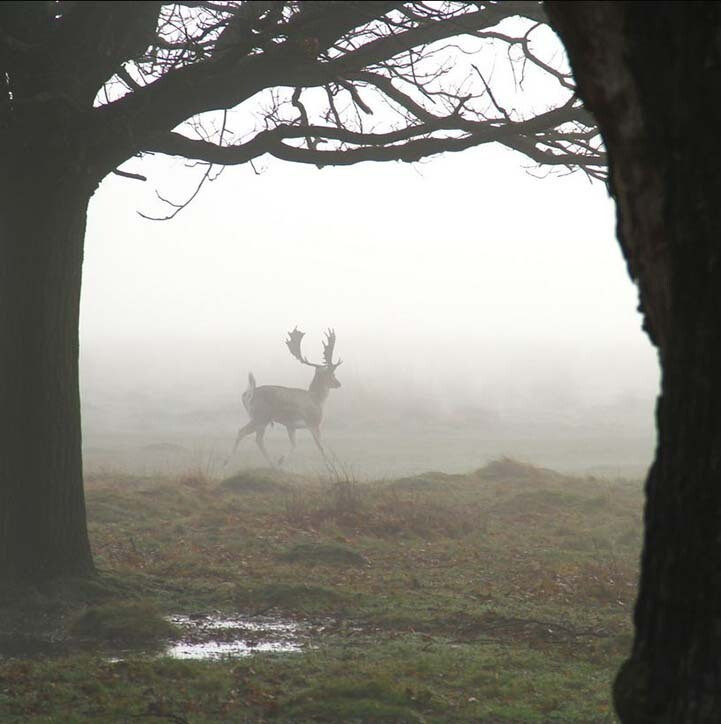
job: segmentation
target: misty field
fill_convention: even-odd
[[[641,534],[641,484],[637,481],[570,477],[503,458],[469,474],[431,473],[372,482],[358,481],[340,472],[323,480],[263,469],[240,471],[221,481],[199,471],[162,478],[99,473],[87,479],[87,500],[93,546],[100,573],[97,580],[28,591],[3,591],[0,603],[0,718],[4,722],[168,721],[183,722],[429,722],[614,721],[609,698],[612,677],[629,646]],[[244,639],[252,655],[201,660],[171,658],[167,654],[172,643],[208,638],[208,629],[194,624],[241,615],[248,624]],[[271,623],[294,639],[289,652],[263,650],[262,634],[251,634],[253,621]],[[237,630],[220,628],[212,634],[215,644],[228,642]]]

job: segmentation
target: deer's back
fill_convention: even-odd
[[[293,427],[310,424],[316,424],[320,423],[321,411],[320,406],[314,401],[307,390],[273,385],[263,385],[255,388],[252,398],[247,401],[246,407],[249,414],[254,421],[263,424],[274,422]]]

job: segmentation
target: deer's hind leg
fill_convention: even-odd
[[[251,421],[244,426],[239,429],[234,445],[231,452],[225,460],[224,467],[227,466],[231,458],[235,453],[241,440],[256,430],[256,426],[254,422]]]

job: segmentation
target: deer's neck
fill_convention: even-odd
[[[309,387],[309,393],[312,399],[321,407],[329,395],[329,388],[322,382],[314,378]]]

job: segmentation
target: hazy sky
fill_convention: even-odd
[[[305,354],[317,358],[323,328],[336,328],[344,379],[426,387],[434,393],[509,400],[521,390],[541,395],[575,394],[592,399],[654,395],[658,377],[655,353],[641,331],[636,289],[629,279],[614,234],[614,207],[601,183],[592,184],[581,174],[535,178],[533,163],[512,151],[486,146],[412,165],[385,163],[319,170],[269,159],[251,167],[229,168],[171,222],[150,222],[136,212],[166,214],[154,191],[179,202],[190,195],[203,168],[188,168],[183,160],[158,157],[131,160],[123,168],[148,175],[147,184],[110,176],[90,202],[81,317],[82,373],[86,384],[106,378],[151,387],[209,386],[228,391],[243,387],[250,368],[262,382],[305,385],[309,374],[291,358],[282,340],[295,324],[307,332]],[[487,65],[497,90],[516,86],[492,52],[472,58]],[[549,31],[540,30],[539,47],[549,59],[559,59],[559,44]],[[530,105],[546,104],[550,89],[530,83]]]
[[[234,366],[251,367],[264,382],[263,368],[286,371],[289,384],[307,377],[283,346],[284,333],[297,323],[306,333],[307,355],[319,353],[321,330],[330,325],[338,331],[337,351],[350,368],[374,374],[430,374],[434,380],[505,373],[534,376],[534,367],[561,364],[558,374],[572,374],[575,385],[647,394],[656,387],[655,354],[640,329],[636,289],[629,279],[614,234],[613,206],[601,184],[591,184],[581,175],[536,179],[523,169],[532,165],[519,155],[489,146],[416,164],[368,164],[350,168],[318,170],[270,161],[258,177],[249,167],[229,168],[172,222],[150,222],[139,217],[137,211],[158,211],[153,189],[177,199],[190,192],[199,169],[186,169],[180,160],[155,159],[125,165],[149,174],[148,184],[110,177],[95,195],[90,208],[84,275],[81,332],[86,361],[91,362],[90,350],[123,349],[128,372],[154,368],[163,379],[189,364],[246,379]],[[187,361],[162,351],[169,342],[192,342]]]

